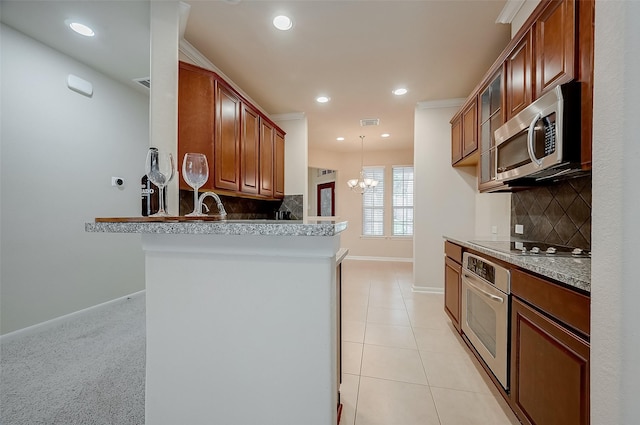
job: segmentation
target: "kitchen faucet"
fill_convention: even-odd
[[[217,194],[209,191],[204,193],[200,195],[198,202],[198,206],[197,211],[202,211],[202,207],[207,205],[204,204],[204,199],[208,196],[213,197],[216,202],[219,213],[221,219],[225,219],[227,214],[222,203],[222,202]],[[209,210],[207,206],[207,211]]]

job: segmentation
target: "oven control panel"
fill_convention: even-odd
[[[463,252],[463,273],[481,278],[506,294],[510,294],[510,271],[506,268],[494,263],[491,261],[482,257],[467,252]]]
[[[466,269],[472,272],[478,276],[495,285],[495,267],[488,263],[477,257],[473,256],[468,258],[468,261],[466,265]]]

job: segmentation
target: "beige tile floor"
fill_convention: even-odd
[[[464,343],[457,337],[443,308],[443,295],[412,293],[412,263],[374,262],[348,260],[343,263],[342,311],[343,367],[343,382],[341,388],[343,408],[341,425],[510,425],[519,423]]]

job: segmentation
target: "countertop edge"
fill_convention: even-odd
[[[189,234],[198,235],[279,236],[334,236],[339,234],[347,228],[348,222],[334,222],[326,221],[310,223],[301,221],[281,221],[277,220],[269,221],[236,220],[238,221],[192,222],[111,222],[85,223],[85,231],[93,233],[129,233],[152,234]]]
[[[591,263],[590,259],[576,259],[569,257],[560,257],[552,259],[546,258],[534,258],[527,256],[510,255],[503,252],[492,250],[482,246],[475,244],[471,241],[445,235],[443,239],[464,247],[490,256],[527,270],[549,278],[578,289],[590,293],[591,289]]]

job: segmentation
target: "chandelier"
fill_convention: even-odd
[[[364,193],[378,185],[378,181],[374,179],[364,177],[364,169],[363,165],[364,149],[363,141],[365,136],[359,136],[361,140],[361,168],[360,173],[358,179],[350,179],[347,183],[351,190],[357,193],[363,194]]]

